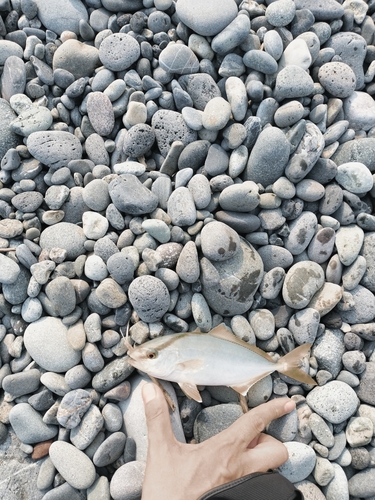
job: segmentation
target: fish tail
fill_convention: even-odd
[[[275,369],[279,372],[285,375],[302,383],[312,385],[317,385],[316,381],[309,375],[303,371],[300,367],[302,359],[309,354],[312,344],[303,344],[285,355],[277,362]]]

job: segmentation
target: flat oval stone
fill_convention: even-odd
[[[296,8],[295,4],[293,0],[279,0],[279,2],[268,5],[265,14],[267,21],[272,25],[276,27],[287,26],[293,19],[295,14]]]
[[[205,129],[217,131],[223,129],[226,125],[230,117],[231,113],[231,108],[230,104],[226,100],[221,97],[215,97],[207,103],[202,116],[202,124]]]
[[[219,203],[222,209],[225,210],[237,212],[249,212],[258,206],[260,201],[258,185],[252,181],[246,181],[240,184],[234,184],[225,188],[220,194],[219,199]]]
[[[320,265],[309,261],[295,263],[287,273],[285,278],[282,291],[283,299],[288,306],[297,309],[302,309],[308,305],[313,295],[324,285],[324,272]]]
[[[344,8],[334,0],[326,0],[323,2],[317,2],[314,0],[295,0],[296,9],[309,9],[313,14],[317,22],[318,21],[331,21],[335,19],[338,19],[344,15]]]
[[[129,174],[124,174],[117,177],[109,184],[109,194],[115,207],[121,212],[125,212],[134,215],[141,215],[149,213],[156,209],[158,203],[158,199],[147,187],[143,185],[135,175]]]
[[[315,233],[315,229],[317,225],[317,220],[316,215],[312,212],[302,212],[301,215],[294,220],[289,224],[289,234],[285,240],[285,248],[290,251],[294,255],[299,255],[306,249]]]
[[[179,44],[172,42],[159,54],[159,64],[164,70],[170,73],[174,73],[180,75],[196,73],[199,69],[199,63],[198,59],[192,50],[184,44]]]
[[[203,255],[211,261],[224,261],[234,256],[238,250],[240,245],[240,239],[236,231],[221,222],[214,221],[204,226],[201,232],[201,247]]]
[[[93,457],[93,463],[98,467],[103,467],[108,465],[116,461],[122,454],[124,450],[126,439],[126,435],[122,432],[114,432],[102,443],[96,451]]]
[[[112,104],[108,96],[101,92],[92,92],[88,94],[87,105],[87,114],[92,126],[97,133],[102,136],[108,136],[111,132],[114,126],[115,119]]]
[[[97,48],[74,39],[68,39],[61,45],[58,48],[54,54],[53,59],[53,70],[61,69],[69,71],[77,79],[87,76],[91,76],[95,69],[100,65],[99,52]]]
[[[59,35],[66,30],[79,34],[79,20],[88,21],[88,14],[86,8],[82,2],[75,0],[52,0],[48,2],[41,0],[36,0],[36,4],[38,9],[38,17],[45,27]],[[62,17],[61,13],[65,13]]]
[[[278,65],[275,59],[271,55],[266,52],[254,50],[250,50],[244,54],[243,59],[243,63],[248,67],[256,71],[269,75],[274,74],[277,70]]]
[[[34,191],[29,191],[21,193],[15,195],[12,199],[12,205],[17,209],[25,213],[30,212],[35,212],[39,208],[43,201],[43,196],[41,193]]]
[[[91,394],[87,391],[82,389],[77,389],[67,393],[62,399],[57,412],[57,419],[60,425],[68,429],[71,429],[77,426],[80,422],[83,416],[89,408],[92,402]]]
[[[244,15],[245,16],[239,15],[229,24],[217,35],[213,39],[211,43],[211,47],[214,52],[221,55],[227,54],[240,45],[245,41],[247,37],[250,30],[250,20],[248,16]]]
[[[99,58],[103,65],[108,69],[114,71],[123,71],[130,67],[140,56],[140,46],[136,39],[129,35],[124,33],[115,33],[103,39],[99,47]]]
[[[314,83],[311,77],[304,69],[299,66],[293,65],[288,65],[279,72],[276,79],[274,94],[275,99],[279,102],[286,98],[295,98],[308,96],[312,94],[314,90]]]
[[[364,234],[363,230],[359,227],[355,225],[349,225],[340,227],[336,234],[336,246],[339,258],[343,265],[348,266],[354,262],[358,255],[362,247],[363,242],[364,238]]]
[[[25,346],[30,355],[37,363],[40,366],[46,370],[57,372],[64,372],[78,364],[81,358],[81,353],[73,349],[69,343],[67,337],[67,328],[60,319],[46,316],[31,324],[26,328],[24,336]]]
[[[0,65],[3,67],[8,57],[15,56],[21,59],[23,58],[23,53],[22,49],[19,44],[10,40],[2,40],[4,39],[0,40]]]
[[[10,126],[13,131],[19,135],[26,137],[28,137],[31,133],[39,131],[47,131],[52,124],[53,120],[52,114],[49,109],[43,106],[31,106],[20,113],[16,119],[12,121]]]
[[[73,487],[79,489],[86,489],[90,487],[95,480],[95,469],[94,465],[88,456],[71,444],[63,441],[55,441],[51,446],[49,450],[49,455],[54,466],[65,480]]]
[[[367,192],[371,190],[373,186],[374,181],[371,172],[368,167],[364,164],[359,162],[350,162],[339,165],[335,179],[343,188],[352,193],[358,194],[362,194]]]
[[[350,495],[354,497],[363,498],[371,498],[375,493],[375,468],[368,468],[355,474],[350,478],[348,482],[349,490]]]
[[[67,259],[75,259],[80,255],[85,253],[84,246],[86,239],[82,228],[74,224],[66,222],[59,222],[58,224],[48,227],[42,231],[39,244],[42,249],[50,250],[54,248],[61,248],[67,250]]]
[[[141,495],[145,469],[145,462],[137,460],[134,460],[123,465],[115,471],[110,483],[110,493],[113,500],[122,500],[126,498],[137,498]]]
[[[336,424],[343,422],[355,413],[358,405],[358,399],[354,390],[349,386],[343,382],[337,381],[331,381],[324,385],[325,386],[316,387],[308,393],[306,400],[308,404],[316,413],[329,422]]]
[[[82,155],[82,147],[78,138],[69,132],[59,131],[38,131],[30,134],[27,139],[27,147],[30,153],[39,161],[55,170],[65,166],[72,160],[81,159]]]
[[[20,273],[20,268],[18,264],[12,259],[3,254],[0,254],[0,283],[5,284],[10,284],[14,283],[17,279]]]
[[[266,127],[259,135],[251,152],[245,172],[245,176],[246,180],[250,180],[256,183],[260,183],[264,186],[274,183],[277,179],[283,175],[285,167],[288,161],[290,152],[290,144],[281,130],[275,127]]]
[[[306,479],[311,473],[315,467],[316,459],[315,451],[309,446],[303,443],[297,442],[287,442],[283,444],[287,447],[289,457],[287,461],[279,467],[280,473],[290,481],[294,483]]]
[[[201,260],[203,295],[212,309],[219,314],[227,316],[232,316],[238,314],[242,314],[249,309],[253,301],[253,297],[259,286],[263,275],[263,264],[261,258],[253,247],[242,238],[237,252],[233,257],[222,262],[211,262],[206,259],[210,266],[203,266],[204,259]]]
[[[9,417],[9,421],[16,435],[21,442],[27,444],[34,444],[54,438],[57,434],[58,430],[58,426],[45,424],[42,419],[41,415],[27,403],[19,403],[10,410]]]
[[[203,4],[198,0],[179,0],[179,2],[176,6],[176,12],[181,21],[199,35],[208,36],[214,36],[225,28],[237,15],[238,11],[236,3],[232,0],[223,0],[220,4],[220,9],[217,8],[217,2],[214,0],[208,0]],[[198,11],[200,15],[196,15]]]
[[[190,226],[195,223],[197,215],[195,204],[191,193],[187,187],[181,186],[174,190],[170,196],[167,203],[167,212],[170,217],[173,225],[182,227],[185,226]]]

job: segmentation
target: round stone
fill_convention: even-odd
[[[336,181],[345,189],[352,193],[359,194],[363,194],[371,190],[373,186],[374,182],[372,174],[368,167],[362,163],[358,162],[350,162],[339,165],[336,176]]]
[[[343,422],[354,414],[358,406],[358,398],[354,390],[348,385],[340,381],[331,381],[324,385],[325,386],[316,387],[310,392],[308,394],[306,398],[308,404],[316,413],[329,422],[336,424]]]
[[[354,91],[344,102],[344,111],[345,119],[349,121],[349,127],[355,130],[363,130],[367,131],[375,126],[375,102],[371,95],[364,92]]]
[[[139,123],[131,127],[126,135],[124,139],[123,146],[123,150],[126,155],[129,156],[138,158],[149,152],[155,140],[155,134],[152,128],[148,125],[143,123]]]
[[[315,467],[316,459],[315,451],[309,446],[303,443],[291,441],[293,442],[285,442],[284,445],[286,446],[289,456],[287,461],[279,467],[280,473],[290,481],[294,483],[304,480],[309,476]]]
[[[267,8],[265,14],[267,21],[272,25],[276,27],[287,26],[293,19],[295,14],[296,8],[295,4],[293,0],[279,0],[270,4]]]
[[[174,43],[172,42],[160,53],[159,60],[160,67],[164,69],[166,72],[173,73],[180,75],[197,73],[199,70],[199,63],[198,59],[192,50],[184,44]]]
[[[159,279],[150,275],[146,275],[137,278],[131,282],[128,292],[130,302],[137,313],[142,320],[149,323],[159,321],[169,308],[170,302],[170,296],[166,285]]]
[[[302,309],[307,306],[315,293],[323,286],[325,278],[323,269],[320,265],[310,261],[309,261],[295,263],[287,273],[284,282],[282,292],[283,298],[286,304],[294,309]]]
[[[37,363],[40,366],[46,370],[57,372],[64,372],[78,364],[81,358],[81,353],[72,348],[67,339],[67,328],[60,319],[46,316],[28,325],[25,331],[24,338],[25,346],[29,354]]]
[[[234,0],[222,0],[220,3],[220,9],[218,9],[217,2],[214,0],[206,0],[203,5],[199,0],[180,0],[176,5],[176,11],[179,18],[182,22],[196,33],[205,36],[213,36],[217,34],[221,31],[237,16],[238,10],[237,6]]]
[[[115,471],[110,483],[110,493],[113,500],[117,500],[134,499],[139,498],[141,494],[145,468],[145,462],[139,461],[132,461],[123,465]]]
[[[237,233],[237,232],[222,222],[214,221],[204,226],[201,232],[201,246],[203,255],[213,261],[224,261],[233,257],[239,249],[240,243],[240,238]]]
[[[354,91],[356,87],[356,77],[354,72],[351,67],[343,62],[328,62],[319,68],[318,77],[321,84],[332,96],[339,98],[345,98],[350,96]]]
[[[130,67],[140,56],[140,46],[136,39],[129,35],[124,33],[114,33],[103,40],[99,47],[99,57],[103,65],[108,69],[114,71],[123,71]]]
[[[37,443],[51,439],[55,437],[58,431],[58,426],[45,424],[40,413],[35,410],[27,403],[20,403],[11,408],[9,415],[9,422],[11,425],[18,438],[22,443],[29,444]]]

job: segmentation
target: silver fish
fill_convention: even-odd
[[[300,368],[301,361],[309,352],[312,344],[305,344],[298,347],[275,362],[269,355],[260,349],[239,339],[228,330],[225,325],[221,324],[208,333],[202,333],[198,331],[168,335],[151,340],[137,347],[132,347],[128,341],[129,364],[153,377],[178,383],[185,394],[198,402],[202,401],[197,386],[215,386],[224,385],[232,388],[244,397],[252,385],[259,380],[276,371],[305,384],[316,385],[315,381]]]

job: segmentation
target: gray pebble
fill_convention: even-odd
[[[320,67],[318,75],[320,82],[327,91],[334,97],[343,98],[349,97],[354,91],[356,87],[356,77],[354,72],[349,65],[342,62],[328,62]]]
[[[345,350],[343,342],[343,335],[341,331],[337,329],[331,329],[333,330],[326,329],[323,335],[319,336],[316,340],[311,354],[316,357],[320,369],[324,369],[330,372],[335,378],[341,370],[341,358]]]
[[[308,404],[316,413],[329,422],[336,424],[343,422],[348,418],[355,413],[358,405],[358,399],[356,394],[353,389],[343,382],[337,381],[332,381],[320,387],[316,387],[308,394],[306,399]]]
[[[306,249],[315,233],[315,229],[317,224],[317,218],[313,212],[302,212],[301,215],[294,220],[289,224],[289,234],[285,240],[285,248],[290,251],[294,255],[299,255]]]
[[[117,469],[112,478],[110,484],[110,493],[113,500],[129,500],[138,498],[142,491],[142,486],[145,468],[145,462],[137,461],[133,461],[123,465],[118,469]]]
[[[188,47],[186,45],[170,42],[168,46],[160,53],[159,60],[160,67],[164,69],[167,72],[174,73],[180,75],[197,73],[199,69],[199,63],[198,59],[192,50]]]
[[[11,408],[9,415],[9,421],[13,429],[20,441],[26,444],[32,444],[41,442],[55,437],[58,431],[58,427],[51,425],[46,425],[43,421],[41,415],[27,403],[20,403]]]
[[[81,451],[71,444],[63,441],[55,441],[51,446],[49,450],[49,454],[53,464],[67,482],[76,489],[85,489],[92,485],[95,479],[95,467],[89,458]]]
[[[356,89],[361,89],[364,82],[363,62],[366,54],[366,42],[362,36],[353,32],[341,32],[333,35],[328,41],[325,46],[329,48],[333,48],[335,50],[335,54],[341,57],[342,62],[345,63],[351,67],[356,77]]]
[[[81,450],[85,450],[94,440],[99,433],[100,430],[102,429],[104,420],[97,406],[93,404],[84,415],[79,425],[72,429],[70,433],[70,440],[76,449]]]
[[[99,50],[99,56],[101,61],[106,68],[113,71],[120,71],[125,70],[131,66],[140,56],[140,47],[138,42],[134,38],[127,34],[123,33],[114,33],[104,39],[100,45]]]
[[[198,414],[194,424],[194,437],[198,443],[202,442],[217,434],[228,427],[243,414],[240,405],[231,403],[233,404],[224,404],[211,407],[205,408]]]
[[[190,143],[196,140],[197,138],[196,132],[188,128],[181,114],[170,110],[159,110],[152,117],[151,125],[155,133],[157,143],[160,151],[163,156],[166,157],[173,142],[177,141],[181,141],[185,146]]]
[[[290,307],[297,309],[302,309],[307,306],[313,296],[324,284],[324,273],[321,267],[317,264],[310,261],[298,262],[291,267],[287,273],[284,282],[282,292],[285,303]]]
[[[193,197],[191,193],[188,188],[184,187],[179,187],[174,190],[168,200],[167,207],[167,212],[170,217],[173,224],[181,227],[186,226],[190,226],[195,223],[197,215],[196,207],[194,201]]]
[[[372,498],[375,494],[374,480],[375,478],[375,468],[369,468],[369,469],[359,472],[355,474],[350,478],[348,483],[349,487],[349,492],[353,497],[364,498]]]
[[[168,290],[164,283],[160,280],[152,276],[143,276],[135,279],[129,287],[129,299],[132,305],[142,320],[148,322],[154,322],[160,320],[163,315],[167,312],[170,302],[170,298]]]
[[[349,496],[348,483],[346,475],[342,467],[337,463],[333,463],[332,465],[334,469],[334,476],[328,485],[323,490],[325,495],[327,499],[332,500],[337,500],[340,498],[348,498]]]
[[[334,437],[329,427],[326,423],[323,418],[316,413],[312,413],[309,418],[309,424],[312,431],[314,435],[318,440],[321,444],[331,449],[334,444]]]
[[[274,245],[264,245],[259,248],[258,252],[263,262],[265,271],[267,272],[276,267],[280,267],[284,269],[288,268],[292,265],[293,261],[293,256],[290,251],[283,247],[278,246]]]
[[[362,402],[367,403],[374,406],[375,398],[374,384],[375,376],[375,371],[372,363],[367,361],[366,365],[366,369],[363,374],[360,381],[359,389],[357,394],[361,401]]]
[[[289,457],[285,463],[278,468],[279,472],[290,481],[294,483],[301,481],[307,478],[314,469],[316,461],[316,456],[314,450],[306,444],[292,441],[284,443],[288,451]]]
[[[208,1],[203,10],[200,10],[200,15],[196,16],[197,9],[200,9],[201,6],[197,0],[190,1],[186,0],[180,0],[180,2],[176,8],[180,20],[195,32],[204,36],[211,36],[215,35],[224,29],[237,15],[237,5],[231,0],[224,0],[220,6],[220,11],[217,7],[217,4],[212,0],[208,0]]]
[[[155,140],[155,134],[152,128],[146,124],[140,123],[131,127],[125,137],[123,145],[123,150],[126,155],[133,157],[140,157],[147,153],[151,148]]]
[[[131,174],[125,174],[114,179],[109,185],[109,194],[115,207],[120,211],[129,213],[133,215],[140,215],[152,212],[156,207],[158,202],[157,198],[146,186],[142,185],[136,176]]]
[[[286,98],[293,99],[300,97],[308,96],[312,94],[314,89],[314,83],[311,77],[307,74],[305,70],[298,66],[294,65],[288,65],[279,72],[276,79],[274,94],[275,99],[279,102]]]
[[[2,387],[4,391],[10,394],[12,398],[16,398],[25,394],[29,394],[35,391],[39,386],[40,374],[39,370],[35,369],[31,369],[24,372],[16,373],[9,375],[5,376],[2,382]]]
[[[250,29],[250,19],[245,15],[239,15],[230,23],[219,33],[214,37],[211,43],[212,50],[218,54],[222,55],[230,52],[241,44],[246,39]]]
[[[125,446],[126,436],[123,432],[115,432],[106,439],[103,442],[96,451],[93,457],[93,463],[98,467],[103,467],[113,463],[122,455]]]
[[[66,165],[69,161],[82,158],[82,147],[78,139],[72,133],[61,131],[41,131],[39,132],[34,132],[27,137],[27,146],[30,153],[41,162],[56,170],[57,169]]]
[[[267,75],[273,75],[277,70],[277,63],[271,55],[266,52],[253,50],[250,50],[244,54],[243,59],[244,64],[248,67],[253,70],[258,71]]]
[[[220,90],[213,78],[209,74],[201,73],[190,75],[185,75],[179,78],[178,81],[182,88],[189,94],[193,101],[195,108],[202,111],[204,110],[207,103],[213,98],[222,96]]]

